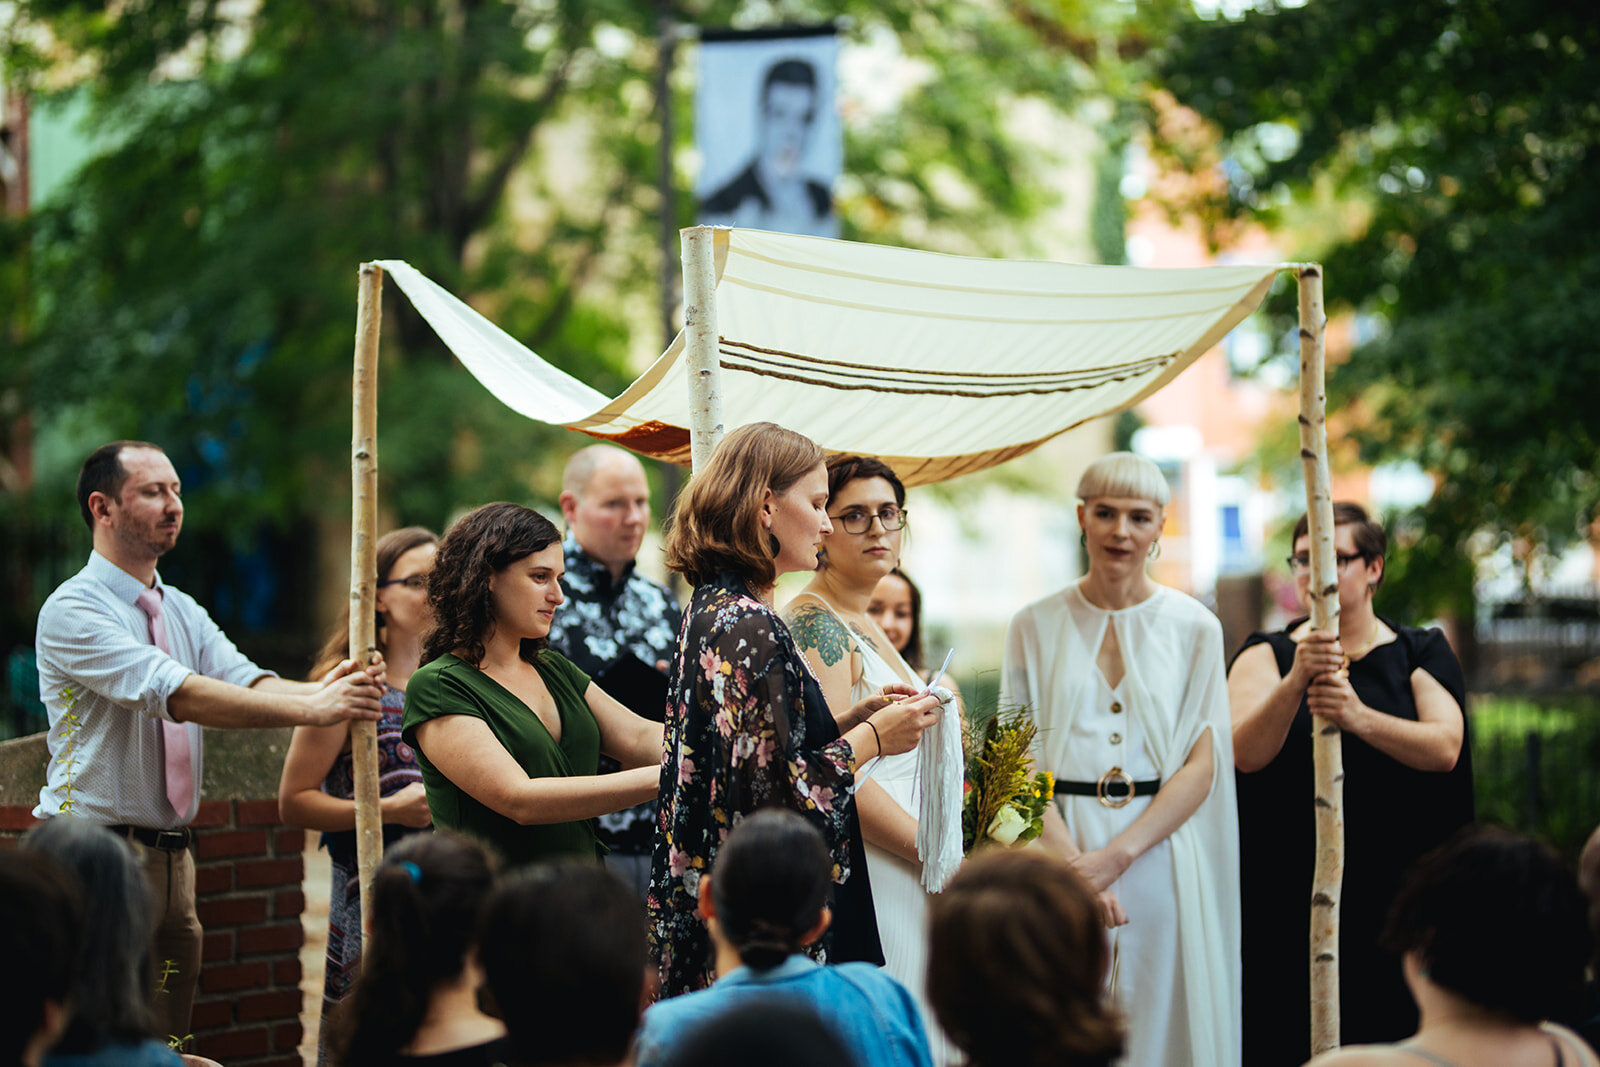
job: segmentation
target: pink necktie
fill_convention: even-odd
[[[165,793],[179,820],[185,817],[193,797],[193,769],[191,748],[186,725],[162,720],[165,758]],[[156,588],[140,592],[136,603],[148,615],[151,640],[156,647],[171,655],[162,608],[162,595]]]

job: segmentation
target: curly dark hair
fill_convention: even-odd
[[[1587,924],[1586,901],[1573,874],[1550,847],[1505,829],[1474,826],[1463,829],[1443,845],[1423,857],[1409,871],[1393,901],[1380,945],[1396,953],[1416,952],[1432,981],[1477,1006],[1531,1025],[1545,1018],[1572,1017],[1582,1004],[1585,970],[1593,942]]]
[[[480,666],[485,653],[484,641],[492,634],[493,619],[490,577],[513,563],[561,541],[559,532],[552,522],[532,509],[513,503],[499,502],[481,506],[453,523],[442,541],[428,583],[428,599],[434,615],[434,626],[425,639],[422,660],[423,664],[460,649],[467,662]],[[547,638],[523,638],[520,657],[531,664],[547,643]]]

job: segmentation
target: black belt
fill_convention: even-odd
[[[1097,781],[1091,782],[1057,780],[1054,785],[1054,795],[1080,795],[1097,797],[1102,805],[1113,808],[1123,807],[1135,797],[1157,794],[1161,783],[1159,779],[1135,781],[1119,768],[1114,767]]]
[[[193,840],[193,832],[187,827],[160,830],[126,825],[112,825],[107,828],[122,837],[162,851],[171,852],[180,852],[186,850]]]

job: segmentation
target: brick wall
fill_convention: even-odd
[[[198,913],[204,929],[202,973],[192,1019],[193,1043],[186,1049],[222,1062],[229,1067],[302,1067],[298,1049],[302,1036],[299,950],[305,938],[300,921],[305,903],[302,890],[304,831],[282,827],[274,799],[204,801],[194,822]],[[27,805],[0,805],[0,847],[13,847],[17,837],[34,823]]]
[[[196,884],[199,916],[205,931],[201,982],[192,1019],[196,1052],[236,1067],[300,1067],[301,963],[304,859],[305,831],[281,826],[276,798],[204,802],[196,819]]]

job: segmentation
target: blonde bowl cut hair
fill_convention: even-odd
[[[1101,497],[1135,498],[1152,501],[1164,510],[1170,502],[1170,489],[1159,468],[1151,461],[1132,452],[1113,452],[1096,460],[1085,470],[1077,486],[1077,497],[1084,502]]]
[[[718,445],[703,470],[696,472],[687,488],[680,494],[665,525],[664,548],[667,566],[696,587],[711,581],[723,570],[735,573],[754,589],[769,586],[776,581],[774,538],[762,527],[759,517],[766,491],[781,494],[825,462],[825,452],[807,437],[768,421],[735,428]]]

